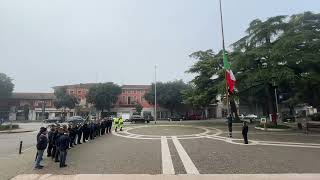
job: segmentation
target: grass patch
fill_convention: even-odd
[[[290,129],[290,126],[285,125],[281,125],[267,124],[267,128],[278,129]],[[264,125],[263,124],[259,124],[258,126],[257,124],[257,127],[262,128],[264,128]]]
[[[10,124],[6,124],[8,125],[0,125],[0,131],[9,130],[10,130]],[[19,125],[17,124],[12,124],[12,129],[19,129]]]

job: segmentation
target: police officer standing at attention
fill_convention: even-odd
[[[58,144],[60,155],[60,168],[66,167],[67,165],[65,163],[66,158],[67,154],[67,151],[69,147],[70,141],[70,137],[69,139],[68,133],[67,131],[63,131],[65,132],[60,136],[58,140]]]
[[[248,132],[248,126],[246,121],[243,121],[242,133],[244,141],[244,144],[248,144],[248,134],[247,136]]]
[[[83,133],[83,129],[81,125],[79,123],[77,126],[77,144],[83,144],[81,142],[81,138]]]

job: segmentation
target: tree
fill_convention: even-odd
[[[235,60],[233,66],[237,73],[237,86],[242,100],[253,100],[261,104],[266,104],[264,113],[269,114],[275,112],[275,104],[272,92],[276,84],[280,93],[288,94],[290,99],[286,103],[291,110],[294,104],[302,101],[307,102],[315,107],[319,107],[320,94],[319,93],[319,72],[320,68],[319,63],[319,41],[320,37],[319,26],[320,19],[319,14],[315,14],[307,12],[302,14],[292,15],[285,23],[284,18],[287,16],[279,16],[271,18],[265,21],[256,20],[251,23],[247,31],[248,34],[237,42],[233,44],[234,48],[233,57]]]
[[[54,93],[56,97],[56,100],[54,102],[54,106],[58,109],[62,108],[62,109],[64,113],[66,108],[72,109],[76,107],[75,106],[79,103],[78,99],[74,96],[68,94],[65,87],[60,87],[62,88],[55,89]],[[66,114],[62,115],[65,116],[65,115]]]
[[[135,109],[137,113],[141,114],[141,113],[143,109],[143,107],[140,103],[136,103],[135,105]]]
[[[231,67],[237,79],[236,88],[236,94],[230,97],[231,110],[236,108],[233,99],[238,97],[241,102],[246,102],[249,104],[258,104],[264,107],[264,114],[276,113],[276,107],[274,97],[274,89],[277,88],[278,92],[286,95],[286,99],[281,100],[291,109],[298,103],[305,102],[315,107],[320,107],[320,63],[319,59],[320,53],[320,14],[316,14],[309,12],[289,16],[280,16],[272,17],[264,21],[257,19],[251,22],[246,32],[247,34],[232,45],[232,51],[228,53],[231,61]],[[186,101],[190,102],[196,105],[206,105],[215,98],[211,95],[222,94],[225,86],[222,67],[221,52],[215,55],[211,50],[194,52],[191,56],[198,60],[187,72],[195,73],[196,77],[190,82],[195,86],[186,92]]]
[[[181,80],[176,80],[178,81],[164,82],[158,82],[157,85],[157,104],[162,107],[166,108],[170,110],[171,116],[174,112],[175,111],[180,112],[184,110],[185,106],[183,103],[182,91],[188,88],[188,85],[186,84]],[[154,84],[152,84],[152,87],[150,91],[145,94],[145,98],[150,104],[154,104],[155,96],[154,92],[155,88]]]
[[[95,108],[102,111],[107,110],[109,111],[116,102],[118,98],[118,94],[119,96],[121,93],[121,87],[111,82],[107,82],[109,83],[101,83],[94,86],[90,88],[88,93],[87,96],[87,101],[90,103],[94,104]]]
[[[5,74],[4,73],[0,73],[0,99],[3,98],[7,98],[11,96],[12,94],[12,92],[14,88],[14,84],[12,83],[12,79]]]

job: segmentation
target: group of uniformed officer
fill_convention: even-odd
[[[36,168],[40,169],[44,166],[39,165],[42,158],[43,151],[47,148],[47,156],[52,158],[56,162],[60,162],[60,167],[66,167],[65,161],[67,154],[67,150],[73,147],[78,144],[81,144],[81,138],[83,143],[85,143],[89,140],[94,140],[96,137],[111,133],[112,125],[114,122],[114,128],[117,133],[119,128],[121,132],[124,126],[124,122],[122,117],[106,117],[98,121],[86,122],[83,124],[75,124],[71,123],[67,126],[58,124],[50,125],[50,130],[47,137],[46,128],[42,127],[39,132],[37,138],[37,150],[38,148],[36,159]]]

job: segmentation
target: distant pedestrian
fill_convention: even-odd
[[[39,135],[36,147],[37,147],[37,153],[35,167],[37,169],[42,169],[43,167],[40,163],[43,159],[43,154],[46,148],[47,148],[48,140],[46,135],[47,133],[47,129],[43,127],[44,128],[41,128],[39,133],[41,134]]]
[[[229,114],[227,118],[228,128],[229,133],[229,137],[232,138],[232,126],[233,118],[232,114]]]
[[[244,144],[248,144],[248,126],[246,121],[243,122],[242,133],[244,141]]]
[[[66,167],[67,165],[65,163],[67,155],[67,152],[69,148],[70,140],[68,133],[69,132],[64,131],[64,133],[60,136],[58,141],[58,145],[60,156],[60,168]]]

